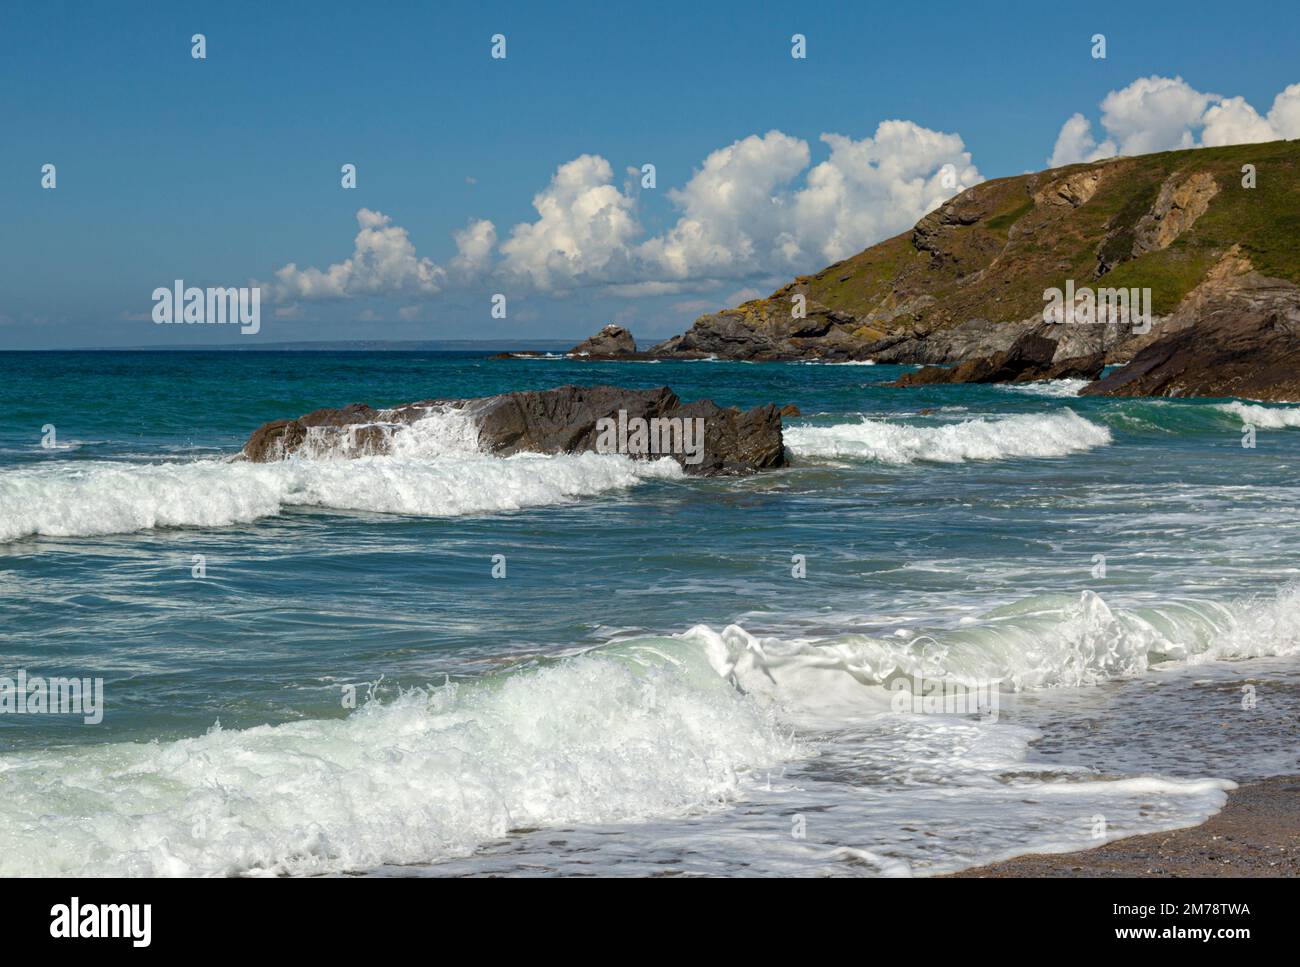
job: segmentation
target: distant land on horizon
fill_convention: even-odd
[[[25,349],[3,350],[7,352],[127,352],[274,351],[297,352],[360,351],[418,352],[425,351],[489,351],[502,352],[525,351],[565,351],[576,345],[583,337],[570,339],[504,340],[358,340],[292,341],[268,343],[248,343],[177,345],[146,345],[122,347],[78,347],[70,349]]]

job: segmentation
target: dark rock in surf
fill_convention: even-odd
[[[508,393],[490,397],[461,400],[429,400],[381,410],[362,404],[314,411],[298,419],[272,421],[255,430],[243,448],[242,457],[254,462],[272,462],[293,456],[351,458],[390,453],[394,434],[417,420],[438,411],[459,410],[471,418],[481,450],[501,457],[524,452],[550,454],[598,451],[603,419],[630,425],[634,420],[662,421],[656,425],[672,429],[667,421],[701,420],[702,436],[689,452],[634,451],[626,454],[635,458],[673,457],[690,473],[707,475],[747,473],[786,466],[780,411],[772,403],[743,412],[702,400],[684,404],[668,387],[635,390],[612,386],[566,386],[551,390]],[[683,440],[670,434],[665,439]]]
[[[951,384],[1019,383],[1042,380],[1071,378],[1096,379],[1104,369],[1104,356],[1100,353],[1053,362],[1058,347],[1057,341],[1030,330],[1023,334],[1005,351],[964,361],[949,368],[930,366],[913,373],[905,374],[889,385],[900,387]]]
[[[637,353],[635,339],[629,331],[617,325],[610,324],[569,351],[569,355],[587,357],[613,357]]]
[[[1081,391],[1081,395],[1238,397],[1266,401],[1300,401],[1300,285],[1261,275],[1235,247],[1211,271],[1204,282],[1190,293],[1161,334],[1134,355],[1127,365]]]

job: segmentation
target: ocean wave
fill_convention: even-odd
[[[940,869],[1032,848],[1078,848],[1085,834],[1060,827],[1096,803],[1117,820],[1115,835],[1198,822],[1221,805],[1228,782],[1137,776],[1111,781],[1078,766],[1026,762],[1034,729],[967,716],[900,713],[891,709],[889,684],[908,676],[999,683],[1006,689],[1089,684],[1140,673],[1155,662],[1296,653],[1300,635],[1300,594],[1289,588],[1271,600],[1218,604],[1190,602],[1157,609],[1112,609],[1089,591],[1072,603],[1034,598],[986,616],[973,626],[929,635],[788,640],[699,625],[675,636],[637,638],[539,664],[520,665],[472,682],[409,690],[389,702],[369,701],[345,717],[208,733],[171,742],[106,744],[0,755],[0,875],[84,875],[175,876],[339,873],[469,856],[485,843],[549,828],[642,823],[690,815],[708,840],[728,824],[726,807],[744,801],[751,821],[789,828],[789,813],[836,804],[818,828],[833,844],[890,853],[902,865],[869,863],[883,872],[907,872],[911,864]],[[897,832],[918,809],[932,806],[965,830],[976,818],[987,826],[984,839],[915,845]],[[773,789],[770,775],[798,762],[830,770],[830,786],[804,774]],[[1037,802],[1029,828],[1006,828],[1006,804]],[[842,796],[845,781],[860,783],[861,812]],[[824,848],[810,838],[808,860]],[[832,821],[843,810],[850,821],[841,828]],[[768,832],[759,853],[772,853]]]
[[[1012,383],[996,384],[999,389],[1028,395],[1052,397],[1076,397],[1079,390],[1088,385],[1089,381],[1081,379],[1058,379],[1026,383]]]
[[[478,683],[413,690],[386,704],[368,703],[345,718],[223,731],[167,743],[99,745],[73,750],[0,756],[0,875],[89,875],[182,876],[341,872],[462,855],[513,830],[576,823],[629,822],[716,807],[738,798],[752,773],[802,754],[789,729],[718,676],[697,647],[663,639],[580,655],[545,667],[493,676]]]
[[[736,676],[746,688],[761,691],[780,690],[788,700],[793,691],[784,680],[806,680],[810,669],[842,672],[841,682],[881,687],[900,677],[951,681],[968,685],[993,684],[1010,691],[1057,687],[1080,687],[1141,675],[1162,662],[1189,663],[1300,655],[1300,588],[1291,585],[1270,598],[1251,597],[1228,603],[1190,600],[1155,607],[1111,608],[1096,592],[1031,598],[998,610],[957,629],[876,637],[853,633],[814,641],[759,638],[734,625],[719,632],[700,625],[686,634],[703,642],[718,668]],[[810,708],[837,693],[822,680],[807,691]]]
[[[970,460],[993,460],[1027,457],[1057,457],[1085,451],[1111,443],[1111,432],[1067,409],[1050,413],[973,419],[939,426],[928,426],[894,423],[864,417],[860,422],[826,426],[798,426],[787,428],[783,434],[787,446],[798,457],[831,458],[855,458],[896,465],[924,462],[958,463]]]
[[[470,421],[456,417],[421,420],[393,434],[390,455],[330,460],[327,445],[316,455],[263,464],[215,459],[145,465],[118,461],[60,462],[0,472],[0,542],[34,535],[68,537],[129,533],[161,527],[219,527],[275,516],[287,508],[306,507],[430,517],[446,517],[499,512],[556,504],[634,486],[648,479],[681,477],[681,467],[672,460],[634,461],[624,456],[587,453],[544,456],[527,453],[501,459],[477,452],[476,433]]]
[[[801,360],[798,364],[805,365],[846,366],[873,366],[877,364],[875,360],[868,359],[866,360]]]
[[[1279,429],[1300,427],[1300,408],[1292,407],[1275,407],[1243,403],[1238,401],[1225,404],[1218,404],[1216,408],[1258,428]]]

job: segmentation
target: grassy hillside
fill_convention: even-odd
[[[1300,140],[1178,151],[1071,166],[983,183],[955,197],[912,229],[789,285],[771,297],[784,300],[795,287],[819,303],[856,317],[860,336],[870,339],[908,329],[931,331],[976,318],[996,321],[1025,319],[1042,312],[1042,291],[1073,279],[1077,286],[1151,287],[1156,314],[1168,313],[1228,248],[1237,243],[1262,274],[1300,283]],[[1162,249],[1135,251],[1136,242],[1184,217],[1183,211],[1162,215],[1161,202],[1181,192],[1192,197],[1200,186],[1209,205]],[[1256,188],[1242,187],[1242,167],[1255,165]],[[769,300],[759,300],[750,307],[759,312]]]

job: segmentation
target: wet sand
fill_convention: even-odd
[[[1300,876],[1300,776],[1281,776],[1242,785],[1229,793],[1225,808],[1202,825],[1180,830],[1125,838],[1085,851],[1055,854],[1032,854],[955,873],[953,877],[1291,877]]]

